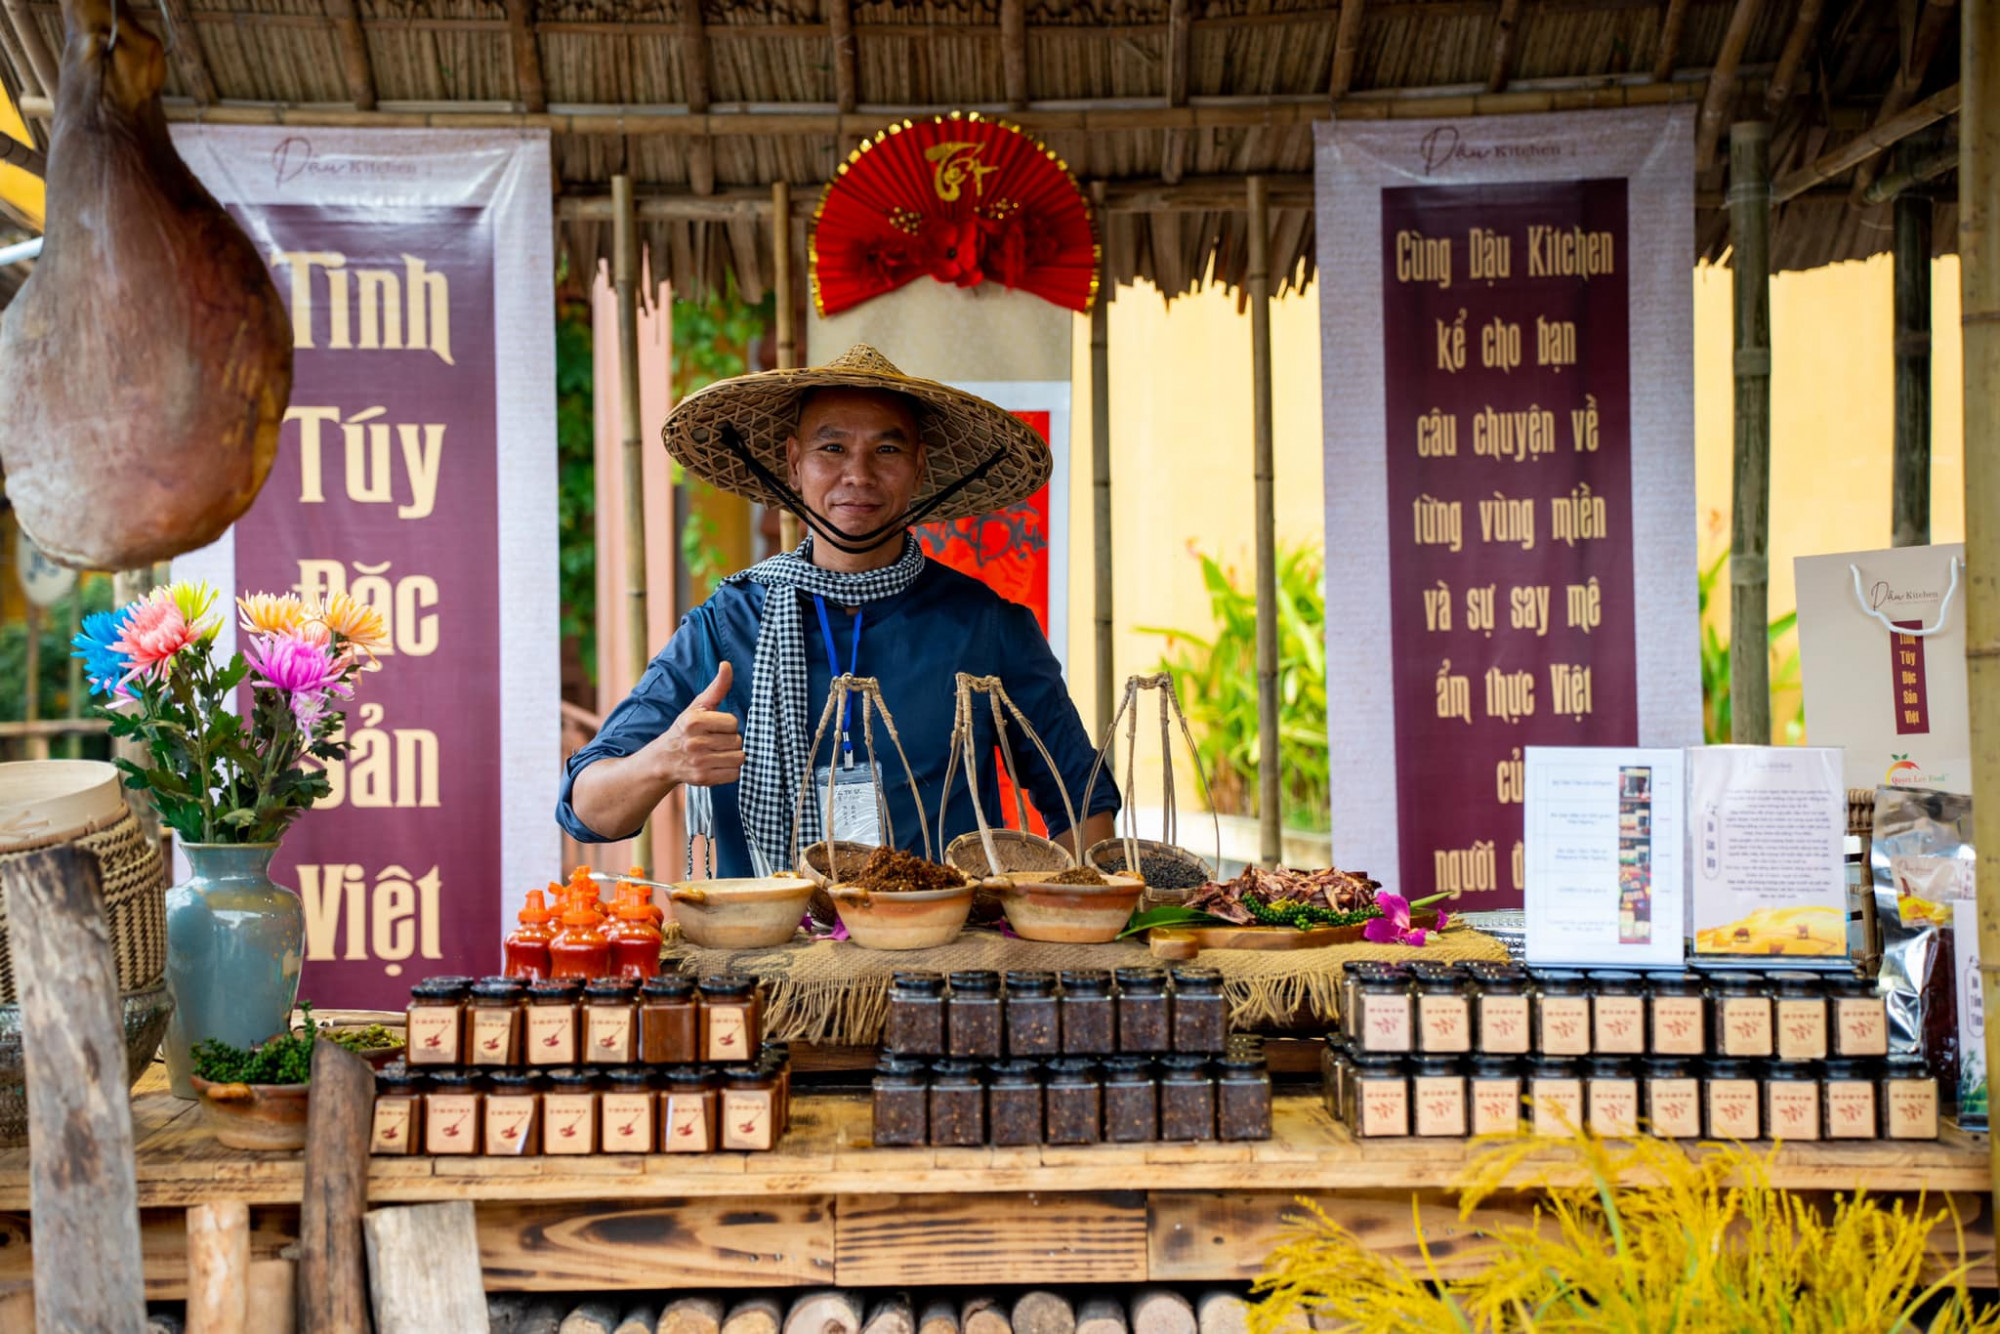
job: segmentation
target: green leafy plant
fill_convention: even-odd
[[[672,363],[673,393],[676,401],[714,382],[746,373],[751,363],[751,350],[761,341],[775,314],[775,297],[768,293],[758,304],[745,301],[731,273],[724,286],[701,299],[675,298],[672,304]],[[709,520],[691,502],[679,533],[680,559],[692,585],[705,597],[731,572]],[[686,477],[676,464],[673,479],[693,501],[712,493],[705,483]]]
[[[595,455],[594,384],[591,316],[587,300],[572,297],[559,303],[556,330],[556,354],[560,634],[577,643],[579,656],[592,682],[597,677],[596,608]]]
[[[1159,668],[1170,673],[1189,721],[1217,811],[1227,814],[1256,814],[1260,745],[1256,659],[1256,598],[1249,579],[1196,550],[1216,627],[1211,637],[1180,629],[1140,627],[1142,633],[1165,636],[1169,651]],[[1322,551],[1317,544],[1280,544],[1276,558],[1280,677],[1279,758],[1284,822],[1295,828],[1324,831],[1330,825]]]
[[[1700,570],[1698,587],[1705,740],[1712,745],[1731,741],[1732,704],[1730,682],[1731,647],[1707,617],[1712,597],[1728,565],[1729,550],[1725,548]],[[1768,631],[1768,650],[1771,656],[1770,687],[1772,696],[1791,695],[1800,699],[1790,717],[1774,721],[1777,738],[1788,744],[1798,744],[1805,738],[1799,655],[1795,639],[1788,651],[1781,651],[1781,642],[1796,629],[1797,615],[1795,611],[1771,621]]]
[[[310,1001],[301,1004],[304,1022],[302,1032],[283,1034],[250,1051],[217,1041],[204,1041],[191,1048],[194,1075],[215,1084],[295,1085],[309,1083],[313,1050],[320,1031],[312,1022]]]
[[[80,716],[88,716],[88,686],[80,681],[74,700],[71,693],[70,641],[72,619],[111,609],[112,581],[108,574],[89,572],[80,574],[74,592],[43,612],[38,634],[37,691],[38,716],[44,719],[67,717],[74,702]],[[26,618],[10,618],[0,625],[0,720],[17,721],[25,717],[26,686],[29,627]],[[57,753],[76,758],[106,758],[109,745],[102,736],[76,737],[55,744]]]

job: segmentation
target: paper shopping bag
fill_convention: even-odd
[[[1800,660],[1808,739],[1813,745],[1843,746],[1847,787],[1914,786],[1969,794],[1970,780],[1962,545],[1950,544],[1797,558],[1795,562]]]

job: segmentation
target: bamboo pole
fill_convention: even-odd
[[[778,369],[792,369],[798,367],[795,275],[792,246],[792,208],[790,183],[781,179],[773,182],[771,193],[777,364]],[[785,551],[795,550],[802,540],[799,517],[782,509],[779,514],[780,546]]]
[[[1731,126],[1729,195],[1735,311],[1733,531],[1731,553],[1731,740],[1742,745],[1771,743],[1768,636],[1768,578],[1770,321],[1769,317],[1770,123],[1739,122]]]
[[[1893,205],[1894,418],[1892,482],[1892,539],[1895,546],[1927,545],[1930,541],[1931,481],[1931,299],[1932,201],[1917,191],[1897,195]]]
[[[619,174],[612,177],[614,208],[614,278],[618,316],[619,402],[624,491],[628,640],[628,667],[634,685],[644,676],[650,657],[649,609],[637,324],[639,272],[638,231],[630,176]],[[650,819],[633,840],[633,862],[654,871]]]
[[[1255,481],[1256,633],[1259,728],[1259,789],[1260,861],[1275,868],[1282,859],[1281,765],[1279,760],[1278,615],[1276,584],[1272,382],[1268,254],[1269,224],[1266,182],[1254,174],[1248,181],[1248,257],[1246,278],[1252,341],[1254,476]]]
[[[1965,471],[1967,664],[1975,838],[1979,852],[1976,886],[1982,1001],[1989,1015],[2000,1005],[2000,403],[1992,389],[2000,380],[2000,0],[1964,0],[1961,44],[1963,104],[1960,123],[1959,218]],[[1988,1023],[1985,1036],[1988,1070],[2000,1067],[2000,1024]],[[2000,1135],[1990,1138],[1994,1192],[2000,1197]]]
[[[1092,491],[1095,564],[1095,686],[1096,715],[1093,736],[1100,733],[1112,722],[1114,679],[1113,614],[1114,605],[1108,335],[1108,304],[1112,293],[1100,259],[1099,286],[1091,314],[1092,436]],[[1103,181],[1092,183],[1093,200],[1102,226],[1105,192]]]

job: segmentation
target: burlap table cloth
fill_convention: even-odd
[[[894,952],[802,937],[785,946],[754,950],[702,949],[676,938],[666,949],[665,964],[694,975],[734,972],[757,975],[766,985],[765,1033],[770,1040],[870,1046],[880,1042],[892,974],[897,971],[1109,969],[1157,963],[1138,938],[1099,945],[1069,945],[1025,941],[985,929],[968,929],[956,942],[932,949]],[[1433,934],[1423,949],[1359,943],[1306,950],[1203,950],[1198,962],[1222,972],[1234,1028],[1258,1032],[1330,1026],[1338,1021],[1341,979],[1345,964],[1366,960],[1455,962],[1506,959],[1505,947],[1495,938],[1462,927]]]

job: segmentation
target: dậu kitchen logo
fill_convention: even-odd
[[[272,150],[271,159],[274,186],[283,186],[301,177],[321,178],[332,177],[385,179],[390,178],[415,179],[421,174],[421,164],[414,160],[373,156],[337,155],[321,156],[310,138],[294,135],[281,140]]]
[[[1435,127],[1424,134],[1418,144],[1417,153],[1423,163],[1423,174],[1428,176],[1445,167],[1458,164],[1509,161],[1550,161],[1575,156],[1575,145],[1550,142],[1511,143],[1471,142],[1456,125],[1446,124]]]

